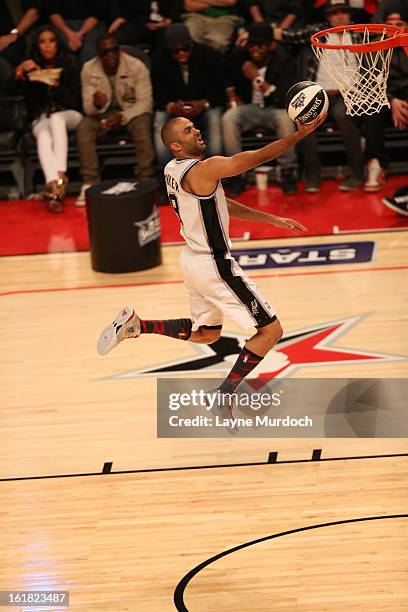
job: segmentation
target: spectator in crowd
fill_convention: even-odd
[[[254,22],[266,21],[273,27],[278,27],[282,29],[290,28],[296,21],[300,26],[299,21],[302,15],[302,4],[301,0],[244,0],[247,4],[247,9],[253,18]],[[239,36],[236,42],[239,45],[245,45],[248,39],[248,31],[240,31]],[[249,24],[250,20],[246,18],[246,22]]]
[[[68,181],[67,174],[67,165],[68,145],[67,130],[75,129],[83,117],[78,110],[80,103],[79,70],[75,58],[68,54],[55,29],[48,25],[39,29],[33,41],[30,57],[16,68],[16,77],[22,81],[27,101],[28,110],[34,136],[37,142],[38,156],[49,190],[45,194],[48,210],[52,212],[63,212],[62,202]]]
[[[366,140],[367,175],[364,190],[370,192],[375,192],[380,190],[385,179],[385,171],[388,165],[388,161],[385,148],[385,127],[391,123],[398,129],[406,129],[408,125],[408,56],[402,47],[396,47],[393,52],[387,86],[387,95],[391,106],[390,110],[385,107],[378,113],[365,117],[364,121]],[[403,4],[394,0],[393,4],[389,3],[383,15],[386,24],[408,29],[408,8],[404,9]]]
[[[82,63],[88,61],[96,55],[96,43],[98,39],[104,31],[104,26],[101,20],[104,16],[106,11],[106,4],[105,0],[47,0],[48,4],[48,12],[50,16],[50,20],[60,33],[65,41],[68,48],[71,52],[77,54]]]
[[[135,145],[137,164],[136,178],[140,180],[153,177],[153,166],[154,154],[151,134],[152,88],[149,72],[142,60],[130,56],[120,51],[118,40],[114,34],[106,34],[100,38],[97,44],[98,56],[84,64],[81,75],[83,106],[86,116],[78,126],[77,133],[81,172],[83,183],[80,194],[77,200],[77,205],[85,205],[85,193],[88,188],[98,182],[99,178],[96,144],[98,135],[124,126],[131,135]]]
[[[237,25],[239,25],[236,41],[235,39],[235,45],[245,45],[248,39],[248,34],[246,27],[251,23],[256,23],[263,22],[265,19],[262,9],[263,7],[262,0],[238,0],[237,5],[237,10],[238,14],[241,18],[241,22]]]
[[[12,3],[7,0],[0,0],[0,93],[5,93],[12,83],[13,78],[14,67],[22,61],[26,51],[26,44],[24,36],[39,19],[40,11],[40,0],[24,0],[20,3]]]
[[[227,51],[235,29],[240,19],[238,12],[237,0],[183,0],[184,13],[182,19],[188,28],[195,43],[207,44],[223,54]]]
[[[154,136],[156,152],[159,165],[163,168],[172,157],[161,140],[161,129],[169,118],[177,116],[189,117],[202,132],[207,144],[207,154],[210,156],[222,154],[221,118],[225,99],[225,86],[220,56],[215,50],[207,46],[194,43],[185,24],[173,24],[168,28],[165,38],[165,47],[155,52],[152,57],[152,77],[156,107],[154,122]]]
[[[370,23],[378,7],[379,0],[350,0],[351,12],[351,18],[354,23]]]
[[[389,9],[395,9],[396,4],[395,0],[380,0],[376,11],[372,19],[372,23],[385,23],[386,18],[385,13],[389,14]],[[408,0],[399,0],[397,4],[398,4],[397,11],[401,10],[408,13]]]
[[[327,21],[297,30],[283,30],[276,27],[274,31],[275,38],[286,44],[303,47],[308,56],[303,63],[305,67],[301,78],[316,82],[326,90],[329,96],[329,114],[334,120],[339,130],[346,152],[350,168],[350,175],[339,186],[340,191],[352,191],[364,185],[364,161],[361,143],[361,136],[359,127],[352,117],[346,114],[346,108],[336,83],[324,65],[318,62],[310,46],[310,38],[312,34],[329,27],[345,26],[350,24],[350,8],[348,0],[328,0],[326,6],[326,15]],[[314,132],[304,140],[301,144],[305,169],[305,190],[310,193],[320,191],[320,162],[317,145],[317,137]],[[354,42],[359,41],[358,34],[352,32],[351,37]],[[335,42],[340,40],[337,35],[333,35]]]
[[[245,23],[249,24],[252,22],[259,22],[264,21],[264,17],[262,13],[262,0],[238,0],[237,5],[237,10],[238,14],[242,19]]]
[[[302,17],[302,0],[259,0],[262,13],[266,21],[267,21],[274,27],[278,27],[282,29],[288,29]]]
[[[290,55],[281,45],[277,45],[273,39],[273,32],[268,23],[252,23],[249,27],[249,37],[246,47],[239,47],[231,53],[226,62],[227,84],[227,92],[229,107],[222,119],[224,143],[226,155],[231,156],[241,151],[241,134],[246,130],[257,127],[273,128],[279,138],[287,137],[296,131],[296,127],[286,112],[284,102],[286,92],[296,79],[296,66]],[[282,190],[287,194],[296,193],[296,180],[295,176],[296,160],[295,150],[291,148],[276,160],[280,169]],[[229,189],[231,195],[237,195],[245,189],[245,180],[241,175],[230,180]]]
[[[350,10],[351,18],[353,23],[369,23],[372,21],[376,23],[380,23],[383,21],[375,21],[373,18],[378,7],[379,1],[377,0],[350,0]],[[315,0],[313,4],[313,9],[309,23],[322,20],[326,6],[328,0]]]
[[[146,43],[155,48],[162,46],[164,33],[170,24],[179,21],[181,9],[181,0],[136,0],[113,0],[112,5],[111,16],[113,20],[108,30],[109,33],[116,33],[118,39],[121,44],[135,44]]]

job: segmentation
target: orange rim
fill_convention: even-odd
[[[355,25],[341,26],[326,29],[312,35],[311,40],[312,45],[319,48],[336,50],[343,49],[352,52],[372,52],[390,49],[399,46],[405,47],[408,50],[408,34],[402,29],[395,26],[384,24],[353,24]],[[367,30],[374,33],[382,34],[385,32],[389,37],[383,40],[359,44],[328,44],[320,42],[318,39],[328,34],[339,33],[346,31],[363,32]]]

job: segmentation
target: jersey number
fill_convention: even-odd
[[[168,194],[169,199],[174,211],[176,214],[181,224],[182,224],[182,221],[179,212],[179,208],[178,199],[176,195],[177,194],[171,193]]]

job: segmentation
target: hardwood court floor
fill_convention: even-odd
[[[112,611],[161,612],[174,610],[173,593],[178,582],[194,567],[224,550],[283,531],[339,521],[407,514],[408,492],[406,485],[407,457],[395,458],[197,470],[0,483],[3,503],[2,511],[0,589],[68,589],[71,594],[71,609],[86,612]],[[271,540],[227,555],[194,577],[184,593],[185,608],[192,612],[270,611],[341,612],[345,610],[402,611],[408,608],[408,518],[396,518],[324,527]]]
[[[2,527],[0,534],[0,591],[16,588],[69,588],[73,610],[173,611],[172,596],[177,583],[193,567],[221,551],[274,533],[328,522],[407,513],[406,457],[228,468],[30,480],[3,480],[0,484]],[[171,318],[188,314],[188,305],[177,265],[179,247],[165,249],[163,267],[137,274],[108,276],[91,271],[87,253],[0,258],[0,274],[2,282],[0,478],[99,473],[105,462],[113,462],[113,471],[198,466],[266,461],[270,451],[279,451],[279,459],[310,458],[312,448],[323,448],[324,457],[408,453],[407,439],[280,440],[262,439],[218,440],[156,439],[155,382],[153,377],[117,377],[123,373],[194,355],[194,347],[163,337],[147,337],[125,343],[104,359],[96,354],[95,343],[100,330],[124,303],[134,304],[143,318]],[[266,610],[338,611],[346,609],[399,610],[408,608],[406,520],[402,518],[325,527],[243,549],[207,568],[187,585],[184,597],[189,611]],[[333,341],[334,348],[400,356],[407,356],[407,236],[406,232],[317,239],[319,243],[355,240],[375,240],[375,260],[366,264],[251,272],[278,311],[286,333],[357,316],[356,324]],[[382,361],[299,367],[293,376],[380,377],[407,377],[408,360]],[[289,244],[316,244],[316,238],[294,238]],[[269,241],[234,246],[271,245]],[[225,331],[237,332],[229,321]]]

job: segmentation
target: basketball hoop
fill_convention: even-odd
[[[387,82],[393,48],[403,46],[408,55],[408,34],[402,29],[395,26],[383,24],[355,24],[357,25],[341,26],[324,30],[312,35],[311,40],[313,50],[317,58],[337,84],[346,106],[346,114],[353,115],[371,114],[379,112],[383,106],[391,107],[387,97]]]

